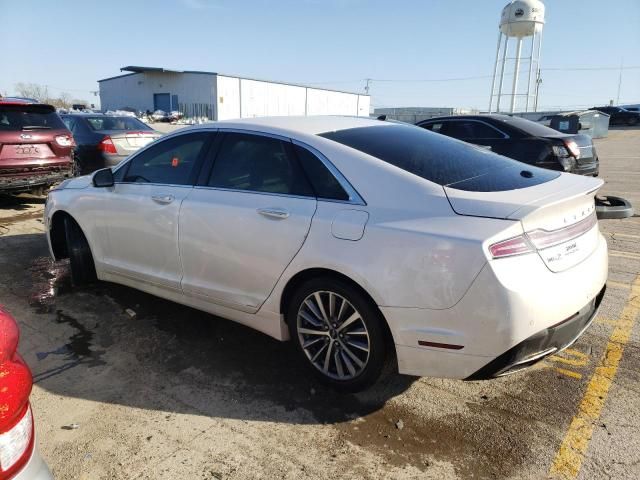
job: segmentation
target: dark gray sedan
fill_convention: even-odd
[[[100,114],[91,114],[75,113],[60,115],[64,122],[72,133],[76,143],[75,157],[79,174],[87,174],[99,169],[116,165],[133,153],[162,135],[135,117]]]

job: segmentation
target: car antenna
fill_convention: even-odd
[[[377,120],[384,121],[387,119],[387,115],[385,114],[379,116],[378,115]]]

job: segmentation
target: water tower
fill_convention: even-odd
[[[489,112],[513,112],[517,109],[525,111],[537,110],[538,89],[540,81],[540,58],[545,9],[544,4],[538,0],[513,0],[503,8],[499,28],[499,33],[490,98]],[[523,62],[528,72],[526,80],[519,87],[519,80]],[[513,75],[510,94],[505,86],[505,76]],[[523,42],[530,37],[530,46],[525,49],[525,57],[522,56]],[[513,43],[515,39],[515,56],[509,58],[510,47]],[[504,104],[508,99],[508,105]]]

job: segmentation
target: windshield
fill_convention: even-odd
[[[136,131],[153,131],[150,127],[136,118],[123,116],[102,116],[98,117],[85,117],[90,126],[94,131],[113,130]]]
[[[556,172],[540,169],[493,153],[481,148],[417,127],[397,124],[391,125],[384,125],[356,128],[323,133],[321,136],[363,152],[425,179],[441,185],[471,191],[501,191],[527,187],[546,182],[560,175]],[[522,174],[523,170],[529,173]]]
[[[54,108],[48,105],[0,105],[0,131],[7,131],[38,130],[57,129],[66,129],[64,124],[56,112]]]

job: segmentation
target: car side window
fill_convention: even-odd
[[[299,164],[288,152],[287,144],[280,140],[265,136],[240,133],[226,133],[223,139],[214,163],[208,185],[213,187],[260,192],[306,196],[314,196],[313,190]]]
[[[202,132],[176,136],[159,142],[132,158],[122,181],[126,183],[150,183],[180,185],[188,185],[194,183],[195,167],[201,151],[205,144],[208,137],[207,133]]]
[[[77,130],[77,123],[75,119],[68,117],[67,117],[62,118],[62,119],[67,128],[73,133],[78,133]]]
[[[483,139],[502,139],[506,137],[503,134],[494,128],[484,123],[476,121],[454,121],[449,124],[446,133],[447,135],[455,138],[464,140]]]
[[[318,157],[307,149],[298,145],[294,145],[294,149],[302,167],[312,185],[317,197],[324,199],[338,200],[345,201],[349,200],[349,196],[339,182]]]
[[[426,125],[421,125],[423,129],[424,128],[431,131],[438,133],[443,133],[442,128],[444,124],[443,122],[433,122],[435,123],[424,124]]]

